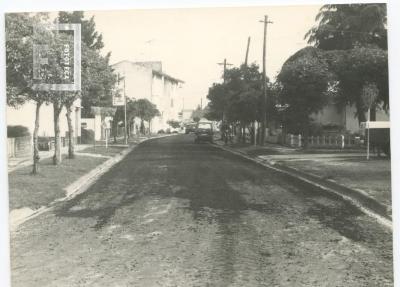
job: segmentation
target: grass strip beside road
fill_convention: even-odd
[[[107,160],[106,158],[100,158],[77,155],[75,159],[71,159],[65,158],[59,166],[53,166],[51,158],[40,161],[40,173],[36,175],[31,175],[31,166],[24,167],[13,171],[9,173],[9,210],[27,207],[34,210],[47,205],[57,199],[65,196],[65,188],[79,178]]]

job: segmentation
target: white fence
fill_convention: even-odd
[[[286,139],[286,144],[292,147],[304,147],[307,143],[307,147],[322,148],[342,148],[340,149],[349,148],[358,148],[363,146],[363,142],[361,141],[360,137],[353,135],[333,135],[311,136],[305,138],[300,135],[287,134]]]

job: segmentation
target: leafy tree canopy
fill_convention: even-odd
[[[298,52],[287,60],[283,66],[281,71],[278,76],[278,80],[282,86],[281,95],[281,101],[289,106],[287,110],[294,125],[297,125],[303,129],[307,127],[310,121],[309,116],[313,113],[320,111],[328,102],[327,89],[328,91],[328,83],[334,78],[334,74],[329,70],[329,66],[321,50],[314,48],[307,48]]]
[[[206,117],[210,119],[220,120],[224,119],[231,122],[239,121],[243,124],[247,124],[255,120],[260,120],[261,116],[261,109],[263,101],[262,94],[262,75],[259,71],[259,67],[255,64],[248,66],[243,65],[239,68],[227,69],[225,77],[225,83],[221,84],[214,84],[209,90],[207,97],[209,101]]]
[[[82,117],[92,117],[91,106],[107,107],[112,105],[112,95],[119,92],[116,88],[117,76],[114,74],[109,62],[111,54],[109,53],[105,56],[100,55],[100,51],[104,46],[102,36],[96,29],[94,18],[86,19],[83,11],[74,11],[72,12],[59,12],[58,18],[58,22],[63,23],[81,23],[81,29],[82,40],[81,51],[82,58],[81,67],[81,75],[82,89],[80,93],[70,93],[66,100],[70,103],[80,96],[82,100],[81,104],[83,108]]]
[[[338,4],[324,5],[316,17],[316,21],[318,21],[318,25],[309,30],[305,36],[309,44],[313,44],[316,47],[325,50],[345,50],[360,47],[374,46],[382,49],[387,50],[387,17],[386,4],[382,3],[374,3],[372,4]]]
[[[366,108],[362,98],[362,91],[366,83],[374,83],[378,90],[375,104],[382,103],[384,108],[388,108],[389,101],[388,94],[388,79],[387,52],[379,48],[368,48],[364,47],[347,50],[338,50],[324,51],[320,49],[312,47],[308,47],[299,51],[292,56],[285,62],[279,75],[278,80],[282,86],[282,90],[280,96],[280,101],[287,103],[291,106],[287,111],[291,113],[291,117],[297,122],[301,121],[306,122],[308,118],[305,116],[319,111],[329,102],[333,102],[341,106],[349,104],[356,105],[359,121],[365,120],[364,115]]]
[[[93,15],[89,20],[85,19],[84,12],[80,11],[66,12],[62,11],[58,13],[58,19],[59,23],[70,23],[81,24],[81,32],[82,42],[89,48],[95,50],[101,50],[104,46],[102,38],[102,34],[96,31],[96,27]]]

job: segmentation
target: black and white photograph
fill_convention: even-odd
[[[5,58],[5,113],[7,182],[0,187],[8,192],[10,280],[12,287],[63,287],[230,286],[335,287],[396,286],[394,279],[393,224],[391,158],[391,91],[389,87],[388,8],[386,3],[326,3],[307,4],[213,7],[48,10],[38,11],[8,11],[4,12]]]

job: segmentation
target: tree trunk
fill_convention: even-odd
[[[71,159],[75,158],[74,149],[74,128],[73,128],[71,116],[72,112],[72,103],[68,103],[66,106],[67,113],[66,114],[67,121],[68,125],[68,158]]]
[[[252,145],[254,145],[256,143],[255,132],[255,121],[251,123],[250,130],[250,140]]]
[[[358,99],[356,103],[357,115],[359,123],[360,124],[361,122],[365,122],[366,120],[364,109],[364,106],[361,99]]]
[[[60,164],[62,160],[61,151],[61,143],[60,130],[59,121],[60,117],[59,116],[61,112],[62,106],[61,102],[59,100],[55,100],[53,104],[54,127],[55,149],[54,148],[53,164],[56,165]]]
[[[374,105],[372,105],[370,111],[370,121],[376,121],[376,106]]]
[[[309,133],[309,129],[308,116],[307,119],[304,120],[303,129],[302,139],[304,144],[304,148],[308,148],[308,141]]]
[[[39,100],[36,104],[35,124],[33,135],[33,165],[32,174],[37,174],[39,171],[39,161],[40,159],[38,145],[38,134],[39,128],[40,112],[40,108],[42,104],[41,100],[40,102]]]

